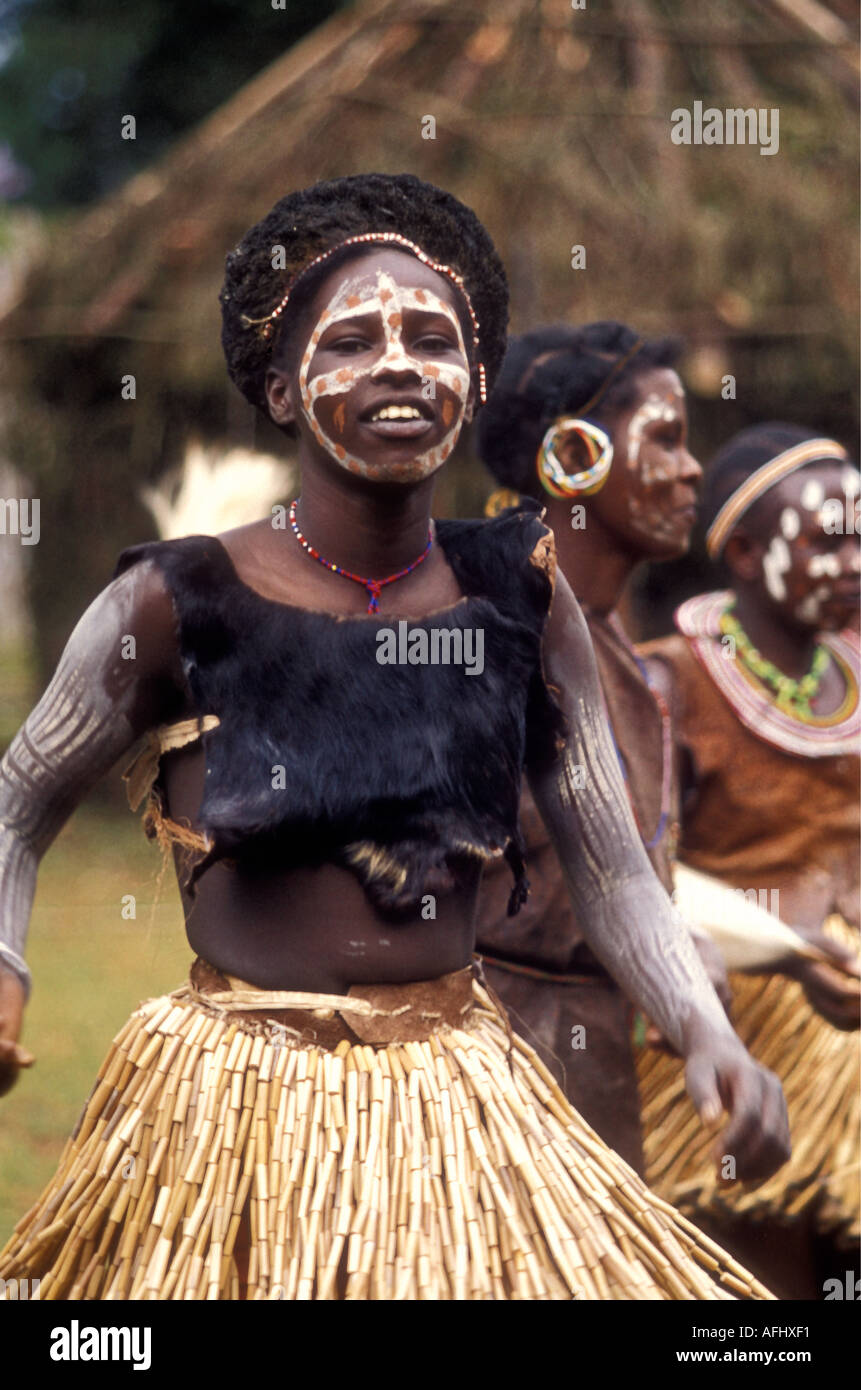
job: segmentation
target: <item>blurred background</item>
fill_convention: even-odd
[[[694,451],[703,460],[745,423],[774,418],[803,422],[856,448],[858,354],[857,173],[858,15],[850,0],[583,0],[382,0],[182,0],[0,0],[0,498],[40,498],[39,545],[0,533],[0,752],[40,692],[78,615],[109,579],[119,550],[156,535],[156,516],[176,501],[176,478],[189,458],[179,510],[191,515],[215,460],[232,451],[236,495],[260,515],[290,494],[290,443],[252,411],[225,378],[217,299],[225,254],[281,194],[319,178],[369,170],[410,171],[450,189],[475,209],[495,238],[510,276],[514,331],[543,322],[620,318],[645,333],[683,336]],[[187,962],[175,891],[130,815],[120,815],[118,775],[76,817],[44,861],[29,952],[37,982],[25,1037],[40,1063],[0,1109],[0,1240],[49,1175],[113,1030],[141,997],[178,984]],[[677,146],[670,141],[672,110],[703,106],[779,109],[779,153],[765,157],[753,146]],[[667,631],[675,603],[708,583],[698,548],[687,560],[638,575],[627,614],[637,636]],[[439,515],[479,513],[491,485],[465,438],[439,492]],[[124,894],[136,896],[136,920],[120,916]],[[571,269],[574,245],[585,247],[586,268]],[[736,377],[736,399],[721,398],[726,374]],[[125,376],[135,377],[135,399],[123,398]]]

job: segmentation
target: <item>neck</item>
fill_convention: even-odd
[[[303,473],[300,499],[296,511],[297,525],[307,540],[325,559],[369,578],[379,578],[403,568],[415,561],[427,544],[434,477],[412,486],[399,486],[330,477],[315,470]]]
[[[630,575],[642,558],[622,547],[615,536],[589,510],[587,501],[586,526],[580,530],[571,529],[571,502],[553,499],[549,504],[547,518],[556,538],[558,562],[579,601],[598,614],[606,615],[617,607]]]
[[[742,627],[756,649],[781,672],[790,678],[799,679],[809,671],[818,642],[816,632],[807,627],[791,626],[777,620],[773,612],[764,605],[758,588],[754,589],[738,585],[735,612]]]

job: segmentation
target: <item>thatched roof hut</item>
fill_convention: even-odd
[[[136,494],[176,462],[190,432],[204,439],[284,449],[227,383],[220,356],[217,296],[225,252],[282,192],[319,178],[374,168],[413,171],[451,189],[475,207],[497,239],[512,280],[514,327],[561,318],[620,317],[648,331],[679,330],[692,344],[688,378],[698,395],[701,446],[760,415],[809,416],[838,435],[852,432],[856,293],[855,209],[857,48],[849,0],[728,0],[706,9],[674,0],[591,0],[580,10],[566,0],[361,0],[287,52],[150,169],[83,216],[60,227],[1,330],[7,340],[18,407],[12,453],[42,499],[42,540],[34,577],[43,658],[53,657],[74,616],[105,581],[118,548],[153,533]],[[779,109],[779,153],[763,156],[755,146],[673,144],[670,114],[697,101],[707,106]],[[465,469],[447,487],[445,506],[474,505],[482,486],[477,470]],[[737,376],[737,400],[720,400],[720,378],[727,371]],[[136,399],[121,398],[121,377],[135,376]],[[585,268],[571,268],[574,245],[585,247]]]

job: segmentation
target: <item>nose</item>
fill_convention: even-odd
[[[686,447],[681,452],[679,479],[699,489],[703,476],[703,468]]]
[[[407,354],[398,338],[388,344],[386,350],[370,374],[372,380],[379,380],[385,378],[399,380],[403,378],[420,376],[419,363],[413,358]]]

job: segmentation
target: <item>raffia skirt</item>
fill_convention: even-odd
[[[196,961],[190,985],[141,1005],[115,1039],[54,1179],[17,1227],[0,1257],[2,1278],[39,1278],[41,1299],[657,1299],[771,1298],[763,1286],[658,1196],[585,1124],[538,1060],[467,970],[416,985],[353,987],[348,996],[263,994]]]
[[[779,1076],[786,1096],[792,1144],[792,1157],[769,1180],[752,1185],[718,1178],[710,1152],[714,1140],[704,1131],[685,1092],[683,1064],[677,1059],[650,1048],[639,1050],[638,1064],[647,1180],[656,1191],[690,1215],[735,1216],[784,1224],[809,1218],[817,1231],[847,1245],[858,1240],[861,1212],[859,1149],[861,1130],[861,1049],[858,1033],[836,1030],[810,1006],[800,985],[781,976],[750,976],[732,973],[732,1024],[754,1058]],[[825,929],[847,944],[857,944],[858,936],[839,918],[831,918]]]

